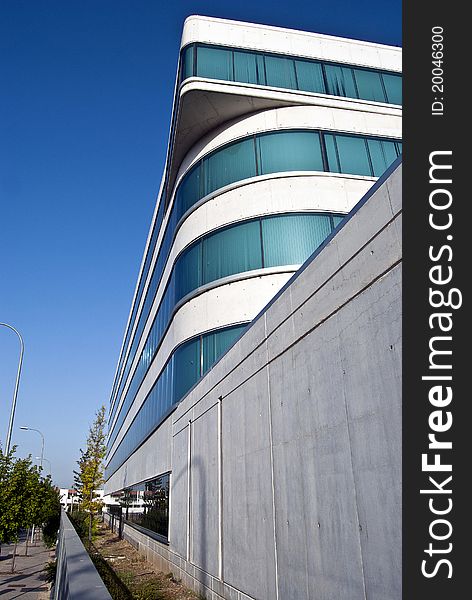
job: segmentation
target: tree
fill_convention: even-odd
[[[47,547],[53,547],[57,538],[57,534],[60,524],[60,515],[61,511],[60,496],[59,489],[52,485],[52,483],[49,476],[48,478],[42,480],[41,486],[42,486],[41,494],[42,498],[42,509],[41,520],[43,524],[42,533],[43,531],[43,540]]]
[[[103,462],[106,452],[106,446],[105,441],[106,437],[105,430],[106,419],[105,414],[105,406],[102,406],[96,414],[95,420],[89,430],[85,451],[80,449],[80,459],[76,462],[79,466],[79,470],[74,472],[75,485],[79,496],[82,509],[89,513],[89,523],[88,538],[90,543],[92,537],[92,529],[94,518],[101,508],[102,504],[101,500],[95,497],[95,490],[101,487],[104,482]]]
[[[20,505],[17,486],[18,484],[18,468],[15,469],[15,460],[14,455],[16,449],[15,445],[6,455],[0,448],[0,544],[7,544],[18,541],[18,533],[21,526],[19,521]]]
[[[14,542],[15,546],[13,554],[12,573],[14,569],[19,530],[41,525],[54,514],[56,519],[60,511],[59,494],[58,490],[52,486],[50,476],[45,479],[41,478],[41,470],[32,464],[31,456],[20,460],[14,456],[16,449],[15,445],[8,454],[3,454],[0,447],[0,544]]]

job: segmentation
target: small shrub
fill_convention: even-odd
[[[89,525],[90,513],[82,510],[78,510],[80,511],[75,511],[68,514],[69,518],[77,532],[83,543],[87,545],[88,538],[89,532]],[[92,540],[96,539],[98,535],[99,528],[99,524],[98,520],[94,517],[92,521]]]

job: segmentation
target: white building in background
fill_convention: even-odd
[[[401,153],[401,50],[396,47],[260,25],[193,16],[184,21],[167,158],[111,394],[105,492],[143,498],[142,517],[129,518],[129,526],[166,547],[206,575],[221,582],[219,597],[228,597],[222,588],[225,580],[222,532],[210,558],[200,559],[193,551],[192,506],[203,499],[219,516],[210,526],[217,532],[223,489],[212,486],[192,496],[194,462],[191,427],[185,450],[175,445],[174,413],[180,402],[228,349],[313,252],[329,237],[349,212]],[[220,435],[214,426],[205,433],[213,467],[219,462],[210,441]],[[180,450],[189,458],[184,487],[175,466],[181,463]],[[187,517],[169,522],[169,510],[177,515],[184,505]],[[241,411],[243,435],[249,435],[250,426]],[[249,595],[232,577],[232,587]],[[231,542],[225,541],[224,549],[231,552]],[[256,500],[248,497],[248,510]]]
[[[79,501],[77,490],[68,488],[60,488],[59,492],[60,494],[60,502],[62,507],[67,511],[71,510],[75,506],[77,508]],[[96,499],[100,499],[103,503],[104,508],[112,506],[119,506],[119,499],[109,494],[105,495],[104,489],[98,489],[93,492]]]

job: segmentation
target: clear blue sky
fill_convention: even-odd
[[[52,462],[55,483],[63,487],[71,485],[80,447],[84,445],[88,427],[101,403],[108,403],[114,372],[163,168],[181,30],[185,17],[193,13],[262,23],[392,44],[401,45],[401,0],[329,0],[245,1],[57,0],[0,0],[0,321],[11,323],[23,333],[26,349],[13,436],[19,455],[39,455],[40,436],[18,430],[21,424],[42,430],[46,438],[45,456]],[[0,440],[5,440],[17,362],[17,340],[10,331],[0,327]]]

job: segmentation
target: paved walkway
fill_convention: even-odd
[[[50,597],[49,586],[45,580],[43,570],[47,562],[54,559],[54,551],[48,550],[43,543],[38,541],[32,546],[28,544],[28,556],[24,556],[26,535],[23,533],[17,546],[17,553],[15,565],[15,573],[10,573],[14,545],[2,545],[0,559],[0,600],[46,600]]]

